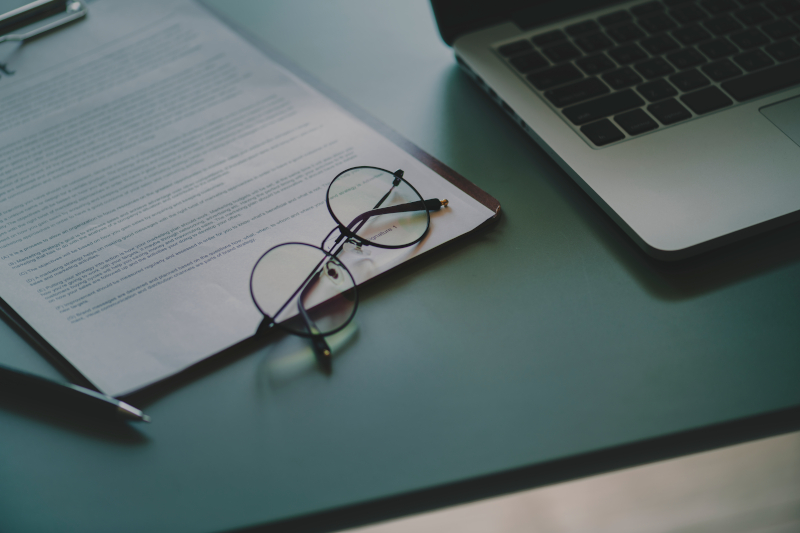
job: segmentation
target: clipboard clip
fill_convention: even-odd
[[[8,41],[24,41],[48,32],[85,16],[89,10],[83,0],[36,0],[6,13],[0,13],[0,43]]]

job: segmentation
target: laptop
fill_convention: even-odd
[[[653,0],[622,2],[603,0],[431,0],[441,37],[453,47],[459,66],[565,170],[646,253],[660,260],[679,260],[800,219],[800,0]]]

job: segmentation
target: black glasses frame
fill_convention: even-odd
[[[354,230],[344,224],[336,217],[330,204],[330,189],[338,178],[344,174],[359,169],[371,169],[379,171],[386,172],[395,176],[393,187],[395,187],[402,182],[409,186],[420,198],[424,198],[408,181],[404,179],[404,170],[399,170],[392,172],[378,167],[368,166],[358,166],[346,169],[335,176],[331,181],[326,192],[326,205],[330,215],[338,225],[323,241],[322,246],[327,240],[333,231],[337,229],[348,239],[352,239],[363,245],[389,249],[397,249],[409,247],[421,241],[427,234],[430,228],[430,208],[426,205],[425,209],[427,218],[427,223],[425,231],[415,240],[409,243],[400,245],[388,245],[372,242],[357,235]],[[391,188],[372,210],[364,213],[360,216],[370,215],[363,219],[364,221],[371,216],[386,214],[399,211],[392,211],[393,207],[381,209],[378,208],[391,192]],[[359,217],[350,222],[350,226],[354,226],[359,221]],[[441,205],[437,205],[433,210],[437,210]],[[332,249],[338,244],[339,238],[332,248]],[[434,200],[438,204],[439,200]]]
[[[354,306],[350,316],[342,325],[329,331],[325,332],[322,336],[334,334],[342,330],[349,324],[356,312],[358,307],[358,293],[355,278],[343,262],[333,254],[320,247],[306,243],[294,241],[289,241],[273,246],[261,255],[255,264],[257,266],[261,259],[269,253],[277,248],[289,245],[301,245],[320,250],[328,257],[336,262],[337,266],[345,270],[350,277],[354,282],[353,290],[354,298]],[[253,291],[253,279],[256,267],[251,271],[250,284],[250,292],[253,302],[265,318],[259,327],[259,331],[264,327],[276,327],[291,334],[307,338],[312,338],[317,335],[310,332],[306,333],[285,327],[276,321],[260,307]],[[308,286],[308,282],[317,272],[319,268],[325,260],[324,258],[311,272],[287,301],[275,314],[279,315],[290,301],[291,302],[299,291]],[[305,315],[304,319],[309,318]]]
[[[436,199],[422,200],[381,208],[383,203],[400,183],[404,183],[413,190],[417,197],[423,197],[405,178],[403,169],[392,172],[382,168],[370,166],[356,166],[342,171],[332,179],[326,192],[326,206],[331,216],[337,225],[326,236],[319,247],[307,243],[295,242],[282,243],[272,247],[261,255],[254,265],[250,278],[250,289],[251,299],[262,314],[264,318],[256,333],[275,327],[296,335],[311,339],[312,348],[320,368],[327,374],[332,373],[331,351],[324,337],[341,331],[351,322],[358,308],[358,291],[354,276],[337,256],[343,250],[345,243],[351,242],[359,246],[371,246],[387,249],[397,249],[410,247],[422,241],[430,230],[430,213],[448,205],[448,201]],[[256,270],[261,260],[274,249],[288,245],[303,245],[323,251],[324,256],[290,297],[275,313],[277,317],[297,296],[298,292],[308,290],[312,277],[320,275],[323,263],[329,258],[342,268],[353,281],[353,294],[353,309],[346,321],[336,328],[321,334],[302,304],[302,298],[298,299],[298,312],[305,324],[307,333],[285,327],[264,311],[258,303],[253,290],[253,283]],[[344,174],[359,169],[371,169],[395,176],[390,189],[377,203],[373,209],[357,216],[347,225],[338,219],[330,205],[330,196],[331,188],[338,178]],[[399,245],[388,245],[374,242],[359,236],[356,232],[364,225],[369,218],[378,215],[425,210],[427,221],[425,230],[413,241]],[[324,250],[325,243],[338,228],[340,233],[331,247],[331,251]]]

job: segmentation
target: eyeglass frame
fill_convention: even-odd
[[[404,177],[404,172],[401,168],[394,172],[374,166],[356,166],[343,170],[332,179],[326,192],[326,206],[331,217],[338,224],[325,237],[320,246],[294,241],[284,242],[270,248],[257,259],[251,272],[250,281],[250,289],[251,299],[264,318],[256,333],[261,331],[266,320],[269,328],[276,327],[294,335],[311,339],[313,351],[318,364],[328,376],[332,371],[331,351],[324,337],[341,331],[351,322],[358,308],[358,285],[353,275],[343,262],[337,256],[343,250],[346,243],[354,241],[358,247],[367,246],[388,249],[408,248],[422,241],[429,232],[431,220],[430,213],[448,205],[448,200],[433,199],[416,201],[383,208],[381,213],[374,213],[388,197],[392,190],[402,182],[409,186],[420,199],[424,197]],[[300,245],[316,248],[335,261],[353,279],[353,309],[348,318],[338,327],[324,333],[313,333],[312,329],[316,328],[302,304],[302,299],[298,299],[298,310],[309,332],[300,332],[284,327],[268,314],[260,307],[253,291],[253,280],[256,269],[263,258],[276,248],[287,245]],[[417,211],[425,210],[427,219],[426,229],[414,241],[400,245],[388,245],[373,242],[357,235],[350,227],[346,226],[336,217],[330,204],[330,196],[331,188],[338,178],[344,174],[357,169],[371,169],[387,173],[395,177],[390,189],[373,209],[357,216],[351,221],[350,226],[355,225],[361,216],[371,214],[363,219],[365,223],[370,217],[382,214],[415,211],[411,209],[391,211],[394,208],[420,203],[422,208]],[[325,261],[324,257],[312,270],[308,276],[274,315],[280,314],[289,303],[297,297],[298,291],[306,289],[311,279]],[[340,234],[331,247],[331,252],[325,250],[324,245],[338,228]],[[343,240],[338,249],[335,247]]]

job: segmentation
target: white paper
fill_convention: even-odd
[[[267,249],[286,240],[318,244],[335,225],[324,204],[327,185],[341,170],[362,164],[405,171],[405,177],[426,198],[448,198],[451,206],[432,215],[431,231],[421,245],[403,250],[375,250],[367,260],[350,260],[359,283],[478,226],[495,214],[360,122],[262,54],[195,3],[173,2],[107,0],[92,4],[88,19],[18,48],[6,62],[14,74],[0,76],[0,96],[4,113],[0,152],[0,295],[67,359],[101,390],[113,395],[125,394],[168,376],[252,335],[263,318],[249,296],[249,275],[257,259]]]

